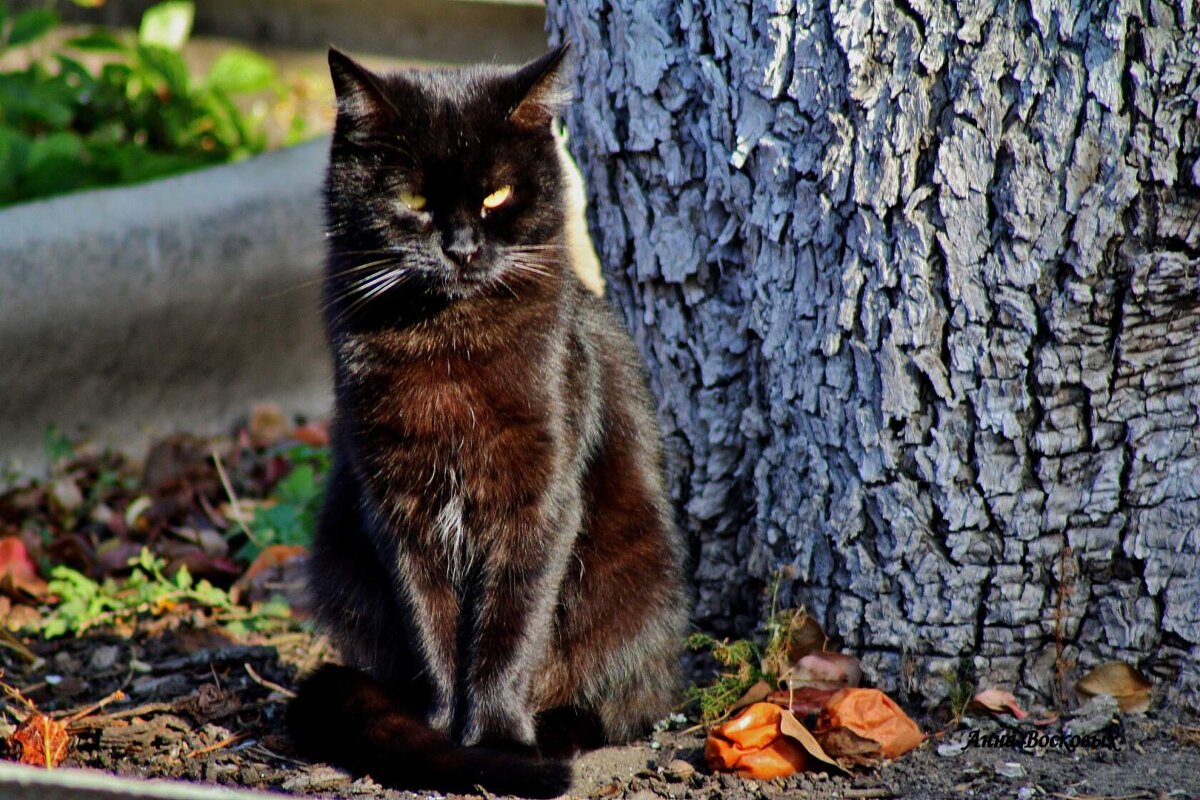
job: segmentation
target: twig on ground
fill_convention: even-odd
[[[214,448],[210,454],[215,466],[219,479],[226,494],[233,512],[234,520],[243,534],[254,544],[261,547],[262,544],[245,523],[245,517],[228,476],[225,470],[220,456]]]
[[[85,707],[74,713],[64,718],[60,718],[60,722],[68,727],[74,723],[84,718],[92,715],[111,702],[123,700],[126,696],[121,689],[117,689],[96,703]]]
[[[194,758],[229,746],[248,737],[250,732],[242,732],[228,737],[205,747],[187,753],[183,758]]]
[[[176,709],[173,704],[165,702],[155,702],[142,705],[134,708],[88,717],[75,722],[71,727],[77,731],[103,727],[115,720],[158,713],[172,712]]]
[[[249,663],[244,663],[244,669],[252,680],[259,685],[269,689],[291,699],[297,697],[297,693],[281,685],[265,679],[258,675],[258,674]]]
[[[20,640],[4,627],[0,625],[0,646],[13,651],[35,668],[44,660],[28,649]]]
[[[1075,795],[1060,793],[1051,793],[1050,796],[1067,800],[1143,800],[1155,797],[1155,794],[1149,791],[1140,791],[1130,794],[1114,796],[1096,794],[1098,795],[1081,794]]]

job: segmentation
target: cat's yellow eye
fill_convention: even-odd
[[[505,185],[485,197],[482,202],[484,211],[493,210],[502,206],[511,198],[513,188],[509,185]]]
[[[426,198],[422,195],[413,193],[406,191],[399,192],[399,200],[412,211],[420,211],[426,206]]]

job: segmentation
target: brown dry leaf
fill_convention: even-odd
[[[788,691],[777,691],[769,693],[767,700],[791,711],[795,714],[805,717],[819,714],[831,697],[838,692],[840,688],[823,688],[804,687]]]
[[[837,770],[845,771],[841,765],[827,754],[813,734],[789,711],[783,711],[780,720],[780,729],[781,733],[793,739],[801,745],[810,756]]]
[[[272,593],[282,590],[289,600],[296,600],[303,606],[303,570],[308,551],[303,545],[271,545],[261,551],[242,576],[237,579],[231,588],[231,597],[237,602],[251,602],[264,599]]]
[[[1117,699],[1121,712],[1131,714],[1140,714],[1148,710],[1150,704],[1152,684],[1141,672],[1124,662],[1110,661],[1095,668],[1077,682],[1075,688],[1079,695],[1086,699],[1099,695],[1108,695]]]
[[[743,694],[727,711],[727,715],[732,714],[750,705],[766,700],[771,691],[769,684],[760,680],[747,689]]]
[[[40,766],[49,769],[56,767],[66,755],[71,739],[65,725],[38,712],[33,712],[18,726],[11,736],[11,740],[19,744],[21,751],[18,759],[20,763],[33,766]]]
[[[1014,695],[1008,691],[997,689],[988,689],[978,693],[972,698],[971,706],[996,713],[1008,712],[1018,720],[1023,720],[1029,715],[1020,708]]]
[[[41,597],[47,592],[47,583],[38,575],[36,567],[23,541],[18,536],[7,536],[0,539],[0,590],[16,598],[23,596]]]
[[[880,743],[876,740],[864,737],[845,727],[837,727],[817,732],[814,734],[827,753],[844,765],[858,765],[869,766],[883,757]]]
[[[250,413],[248,428],[251,441],[256,447],[267,447],[278,443],[288,432],[290,426],[284,413],[278,405],[264,403],[253,406]]]
[[[327,423],[319,422],[308,422],[294,427],[289,436],[302,443],[315,447],[323,447],[329,445],[329,435]]]
[[[839,727],[849,728],[859,735],[879,742],[882,754],[888,758],[895,758],[918,746],[925,738],[916,724],[892,699],[882,692],[874,689],[848,688],[840,691],[827,703],[818,723],[818,729],[823,731]]]
[[[800,658],[781,677],[781,685],[795,689],[805,687],[834,690],[858,685],[861,678],[861,667],[858,659],[852,656],[836,652],[822,651],[808,654]]]

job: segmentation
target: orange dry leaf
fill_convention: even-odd
[[[1007,691],[996,689],[987,689],[976,694],[971,701],[972,706],[997,713],[1006,711],[1012,714],[1017,720],[1023,720],[1029,715],[1019,707],[1014,695]]]
[[[277,544],[268,546],[261,551],[243,574],[241,581],[248,582],[252,580],[262,573],[276,568],[293,559],[307,554],[307,548],[302,545],[285,545]]]
[[[11,738],[21,746],[19,761],[24,764],[44,767],[49,769],[58,765],[66,755],[70,742],[70,736],[63,724],[34,711],[14,731]]]
[[[818,730],[827,730],[839,727],[844,727],[863,737],[877,741],[880,745],[882,755],[888,758],[895,758],[918,746],[925,738],[917,726],[894,701],[882,692],[874,689],[848,688],[839,692],[831,698],[822,712],[818,724]]]
[[[309,422],[295,427],[290,434],[291,438],[314,447],[322,447],[329,445],[329,436],[327,423]]]
[[[712,769],[719,771],[734,771],[745,777],[767,779],[789,775],[805,767],[807,759],[804,749],[792,739],[781,734],[780,722],[784,712],[776,705],[760,702],[749,706],[729,721],[712,730],[707,739],[705,749],[706,761]]]
[[[36,567],[22,540],[15,536],[0,537],[0,590],[18,598],[22,593],[38,597],[44,595],[47,589],[47,583],[38,575]]]
[[[1150,707],[1152,684],[1139,670],[1123,662],[1111,661],[1098,666],[1078,681],[1075,687],[1078,694],[1084,699],[1103,694],[1110,695],[1118,700],[1120,710],[1124,713],[1140,714],[1145,712]]]

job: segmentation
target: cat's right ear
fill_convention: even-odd
[[[337,112],[339,120],[344,120],[355,128],[371,121],[396,114],[397,110],[380,87],[376,76],[363,66],[335,47],[330,47],[328,55],[331,76],[337,100]]]

